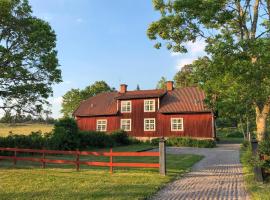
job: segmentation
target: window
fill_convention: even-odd
[[[121,101],[121,112],[123,113],[127,113],[131,112],[131,101]]]
[[[171,131],[183,131],[183,118],[171,118]]]
[[[99,131],[107,131],[107,120],[97,120],[96,126],[96,130]]]
[[[144,112],[155,112],[155,100],[144,100]]]
[[[121,129],[125,131],[131,131],[131,119],[121,119]]]
[[[155,118],[147,118],[145,119],[144,120],[144,131],[155,131]]]

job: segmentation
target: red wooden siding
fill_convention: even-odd
[[[155,118],[157,123],[156,115],[157,117],[157,112],[144,112],[144,99],[133,99],[132,102],[132,112],[130,113],[119,113],[119,119],[131,119],[132,127],[131,131],[128,132],[130,135],[140,137],[152,137],[153,135],[157,135],[155,131],[144,131],[144,118]],[[158,108],[158,101],[156,97],[155,102],[156,111]],[[121,104],[119,100],[119,102],[119,111]],[[156,129],[157,131],[157,126]]]
[[[166,137],[171,136],[183,136],[188,137],[209,138],[213,138],[212,119],[212,114],[210,113],[200,113],[198,114],[165,114],[167,115],[162,114],[158,114],[158,135]],[[183,118],[184,128],[183,126],[184,131],[171,131],[171,118]]]
[[[139,137],[158,137],[162,136],[166,137],[173,136],[180,136],[202,138],[213,138],[212,119],[212,113],[200,113],[178,114],[163,114],[155,112],[144,112],[144,99],[132,99],[132,109],[131,113],[120,113],[116,116],[89,117],[77,117],[77,122],[80,130],[96,130],[96,123],[97,119],[107,119],[107,132],[112,132],[112,131],[120,129],[120,119],[131,119],[132,127],[131,131],[128,132],[129,135]],[[178,117],[183,118],[184,124],[184,131],[171,131],[171,118],[176,118]],[[144,131],[144,118],[156,118],[156,131]],[[158,108],[158,100],[156,97],[155,101],[156,111]],[[121,102],[119,99],[118,104],[119,111],[121,107]]]
[[[107,119],[107,131],[110,132],[111,132],[120,128],[120,121],[118,116],[103,116],[101,117],[77,117],[77,123],[80,130],[85,130],[89,131],[92,130],[96,130],[96,121],[100,119]]]

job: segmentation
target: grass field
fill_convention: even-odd
[[[39,164],[35,164],[23,162],[19,162],[15,169],[10,161],[0,161],[0,199],[49,199],[144,199],[150,196],[167,183],[176,177],[181,175],[189,170],[191,166],[203,157],[194,155],[167,155],[167,166],[168,176],[160,176],[157,169],[120,169],[116,168],[111,176],[108,168],[95,168],[85,166],[77,173],[74,166],[62,165],[51,165],[45,169],[40,169]],[[140,158],[136,157],[120,157],[114,161],[137,162],[158,162],[158,158],[150,157],[144,157]],[[114,148],[114,151],[133,151],[142,150],[142,148],[148,148],[148,146],[133,145],[131,146]],[[99,160],[105,160],[108,158],[100,157]],[[95,159],[88,157],[88,160]]]
[[[227,128],[222,128],[217,129],[217,138],[218,138],[220,143],[239,143],[239,144],[243,142],[243,137],[236,137],[238,136],[231,137],[227,136],[227,134],[232,132],[236,130],[235,129]]]
[[[54,125],[46,124],[16,124],[12,125],[10,124],[6,124],[0,123],[0,136],[6,136],[10,134],[11,132],[14,134],[22,134],[26,135],[31,133],[33,131],[40,131],[43,133],[49,132],[52,130],[53,126]]]

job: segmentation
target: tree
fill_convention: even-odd
[[[0,0],[0,84],[0,109],[6,110],[25,112],[34,114],[40,112],[48,103],[46,99],[53,93],[52,88],[53,84],[61,82],[61,71],[60,71],[57,57],[56,44],[56,36],[50,25],[46,22],[33,16],[31,8],[27,0]]]
[[[65,116],[63,117],[70,117],[73,115],[72,114],[79,105],[82,100],[86,100],[88,98],[96,95],[103,92],[107,92],[114,91],[114,89],[109,87],[109,85],[104,81],[97,81],[93,84],[88,86],[84,89],[83,90],[77,89],[72,89],[66,93],[63,97],[61,113]]]
[[[140,89],[140,88],[139,84],[137,84],[136,89],[138,92]]]
[[[197,86],[196,76],[195,78],[194,75],[194,71],[193,73],[194,68],[192,64],[188,64],[188,65],[183,66],[180,71],[179,71],[175,74],[174,79],[175,87],[178,88],[192,86]]]
[[[156,89],[166,89],[166,84],[167,80],[163,75],[160,80],[159,80],[157,84]]]
[[[191,1],[179,0],[166,1],[160,0],[153,0],[154,8],[161,13],[161,19],[150,24],[147,34],[150,39],[154,40],[167,40],[167,48],[175,52],[187,53],[186,42],[202,39],[207,43],[206,50],[209,56],[209,61],[205,68],[201,69],[202,81],[200,85],[206,91],[208,104],[218,109],[219,102],[230,101],[244,105],[253,109],[256,117],[256,131],[258,140],[261,141],[265,139],[266,135],[266,123],[270,110],[270,67],[269,63],[270,55],[270,0],[256,0],[252,1],[248,0],[225,0],[219,1],[189,0]],[[158,41],[154,47],[159,48],[163,45]],[[238,104],[234,104],[237,110]]]

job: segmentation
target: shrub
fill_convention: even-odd
[[[89,131],[81,131],[79,132],[80,142],[80,148],[82,149],[86,149],[96,147],[102,148],[105,147],[111,147],[115,145],[115,143],[111,136],[103,132]]]
[[[186,137],[172,137],[167,139],[166,143],[168,146],[187,147],[193,147],[208,148],[212,148],[216,146],[216,142],[214,140],[208,139],[202,140],[194,139]]]
[[[225,135],[227,136],[225,137],[234,138],[243,138],[243,133],[237,130],[233,131],[231,131]]]
[[[111,133],[111,137],[114,141],[116,144],[117,145],[127,145],[131,143],[131,141],[128,135],[125,131],[121,130],[119,130]]]
[[[48,141],[49,148],[53,149],[62,150],[73,150],[79,147],[80,142],[79,139],[80,139],[78,135],[78,128],[76,123],[74,119],[70,118],[63,118],[65,119],[61,119],[56,122],[54,127],[53,132],[50,138],[49,139],[49,143]]]
[[[159,145],[159,142],[160,138],[156,138],[152,139],[150,143],[152,144],[150,145],[157,146]]]

